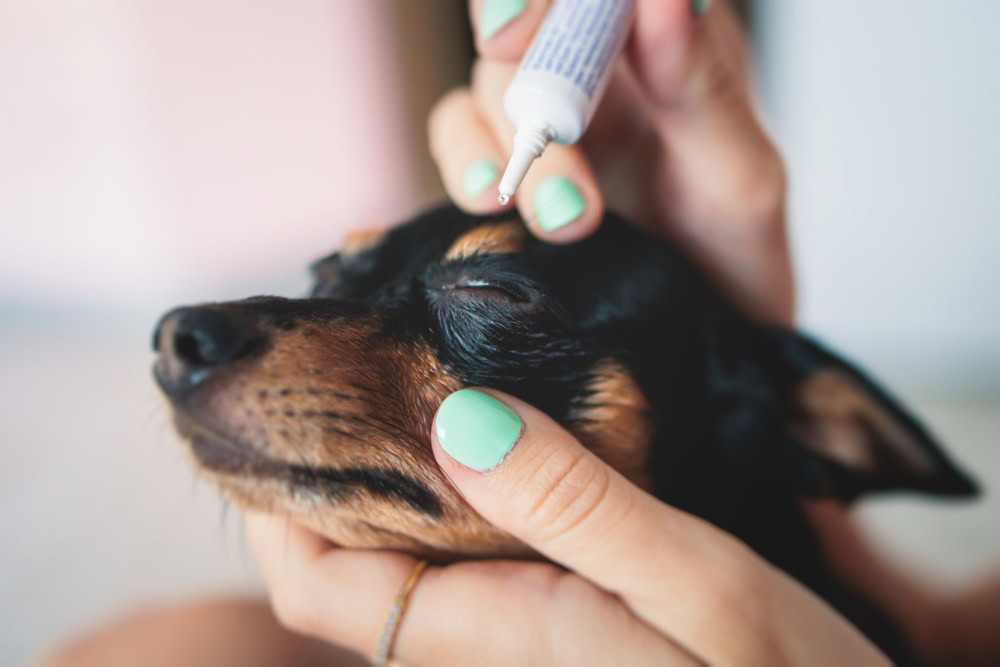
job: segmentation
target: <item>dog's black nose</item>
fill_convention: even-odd
[[[154,347],[162,350],[164,331],[169,328],[173,351],[181,361],[194,366],[211,366],[231,362],[243,355],[247,350],[247,343],[253,332],[245,323],[232,314],[217,309],[201,307],[179,309],[167,314],[161,321],[154,335]]]
[[[166,314],[157,325],[153,337],[153,349],[160,354],[153,372],[161,387],[169,394],[176,397],[205,380],[215,370],[252,353],[261,339],[261,335],[250,317],[237,312],[211,307],[188,307],[174,310]]]

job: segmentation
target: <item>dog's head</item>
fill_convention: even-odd
[[[911,488],[948,493],[969,493],[971,484],[947,462],[922,429],[855,370],[793,333],[757,327],[731,310],[679,255],[609,216],[596,237],[570,246],[554,246],[532,239],[515,216],[476,218],[450,208],[434,211],[389,232],[353,235],[339,252],[314,264],[315,292],[307,300],[264,297],[173,310],[162,318],[154,337],[156,379],[172,403],[178,431],[189,440],[197,465],[241,505],[295,515],[335,542],[346,546],[399,548],[430,556],[523,554],[524,546],[475,515],[436,467],[428,440],[437,405],[450,393],[469,384],[491,386],[524,398],[557,419],[587,446],[636,483],[655,490],[661,478],[703,474],[707,465],[735,470],[758,485],[777,485],[794,493],[850,496],[869,489]]]

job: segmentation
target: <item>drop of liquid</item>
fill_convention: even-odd
[[[509,196],[502,194],[500,194],[497,199],[498,203],[501,205],[506,205],[509,201]]]

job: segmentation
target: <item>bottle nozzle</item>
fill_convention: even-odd
[[[506,205],[521,183],[532,162],[541,155],[547,144],[551,141],[553,134],[547,125],[525,124],[519,127],[514,139],[514,146],[512,154],[498,187],[499,192],[498,201],[501,205]]]

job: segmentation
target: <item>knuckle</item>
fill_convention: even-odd
[[[588,523],[598,513],[607,494],[611,481],[608,469],[592,455],[585,451],[572,452],[559,452],[546,458],[529,478],[531,492],[525,495],[530,499],[523,516],[523,525],[543,539],[552,540],[563,538]]]
[[[473,63],[470,74],[471,89],[475,92],[490,84],[493,78],[495,69],[494,69],[492,61],[484,58],[477,58]]]
[[[738,139],[731,142],[719,156],[719,168],[716,173],[716,184],[706,204],[708,217],[727,222],[725,226],[731,234],[741,237],[770,233],[781,228],[788,186],[785,164],[774,142],[765,130],[749,99],[746,95],[727,86],[727,91],[714,94],[715,105],[727,108],[725,114],[732,119],[732,132],[738,132]]]
[[[761,158],[756,162],[755,167],[746,173],[738,185],[737,198],[744,206],[746,224],[750,227],[750,231],[767,232],[781,223],[782,218],[781,213],[783,209],[787,191],[787,177],[783,162],[770,140],[765,137],[766,147]]]
[[[517,71],[517,65],[479,57],[473,64],[471,72],[471,88],[476,98],[491,98],[497,96],[502,96],[507,84]]]
[[[765,570],[756,563],[755,559],[741,558],[731,567],[731,573],[728,578],[727,595],[734,601],[738,600],[749,601],[753,605],[764,599],[767,590]]]
[[[428,116],[427,130],[432,138],[445,134],[452,125],[456,115],[466,113],[472,109],[471,93],[468,87],[460,87],[451,90],[446,93],[436,102]]]
[[[707,600],[704,610],[707,616],[718,618],[720,613],[725,617],[738,618],[741,626],[754,631],[765,629],[768,625],[767,612],[769,605],[772,581],[767,568],[751,549],[741,542],[733,538],[731,548],[726,549],[720,563],[711,569],[715,574],[705,588]]]
[[[783,227],[787,182],[783,163],[768,139],[762,136],[759,141],[767,142],[765,146],[754,151],[757,158],[738,160],[739,167],[731,171],[724,179],[719,189],[723,196],[713,199],[707,210],[709,219],[726,222],[720,229],[725,236],[741,240],[749,240],[770,236]]]

